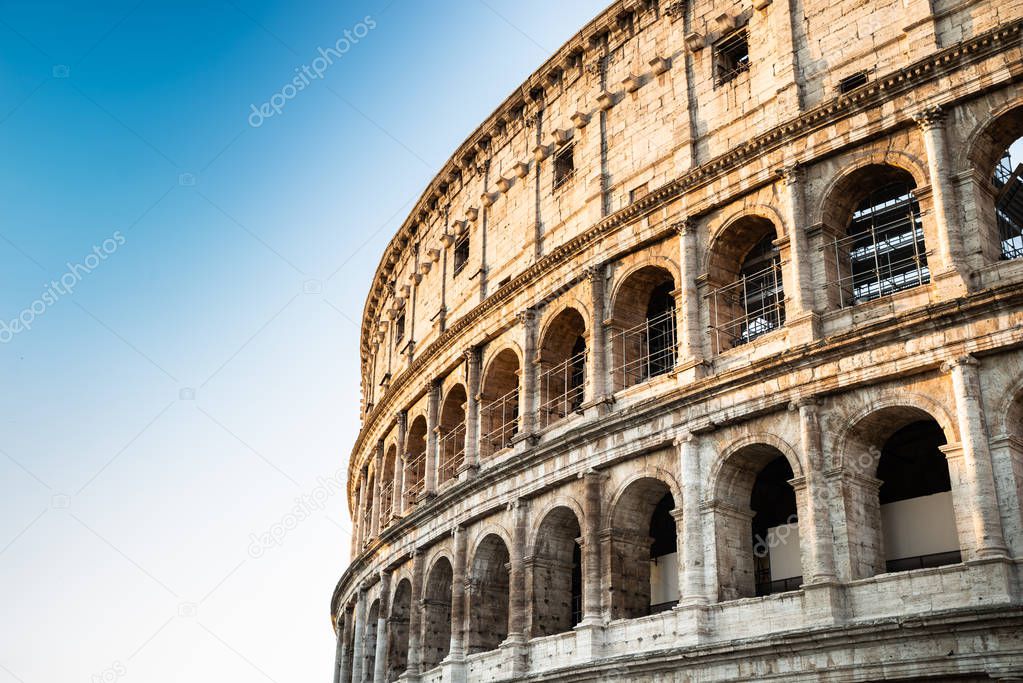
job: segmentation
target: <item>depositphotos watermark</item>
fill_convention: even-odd
[[[317,486],[309,493],[295,498],[295,506],[278,521],[260,534],[250,534],[250,543],[248,547],[248,555],[254,559],[259,559],[268,550],[282,545],[286,536],[301,523],[316,513],[326,509],[326,502],[335,494],[343,490],[346,473],[344,469],[339,469],[330,478],[317,477]]]
[[[262,126],[265,120],[281,113],[287,102],[294,98],[315,80],[322,79],[329,68],[346,54],[377,25],[372,16],[368,15],[350,29],[345,29],[342,36],[330,47],[316,49],[319,54],[310,64],[295,68],[296,75],[277,92],[261,105],[250,104],[251,112],[248,118],[249,125],[254,128]]]
[[[112,236],[103,241],[100,246],[93,246],[92,252],[83,258],[81,263],[66,262],[66,270],[58,280],[51,280],[41,295],[14,318],[9,321],[0,320],[0,343],[6,344],[13,340],[16,334],[31,329],[36,318],[43,314],[61,298],[72,294],[76,285],[127,242],[121,231],[115,231]]]

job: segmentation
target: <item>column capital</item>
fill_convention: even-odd
[[[677,220],[671,223],[669,227],[680,236],[686,235],[692,232],[695,228],[695,220],[687,216],[680,216]]]
[[[794,162],[781,167],[775,170],[775,174],[788,186],[801,182],[805,177],[805,169],[803,165]]]
[[[583,273],[592,281],[602,281],[605,275],[605,265],[602,263],[598,264],[595,264],[585,267]]]
[[[949,373],[955,368],[961,366],[980,366],[980,361],[970,354],[964,354],[943,361],[940,367],[941,373]]]
[[[939,105],[934,105],[925,108],[913,115],[913,120],[922,131],[926,131],[941,126],[944,120],[944,112]]]
[[[820,405],[820,401],[815,395],[799,396],[788,404],[788,411],[798,411],[804,408],[811,409],[817,409]]]
[[[536,318],[536,313],[532,308],[528,308],[515,314],[518,322],[524,325],[532,324]]]

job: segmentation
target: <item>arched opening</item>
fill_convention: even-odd
[[[950,476],[946,458],[940,447],[946,444],[945,434],[933,418],[909,423],[896,431],[883,443],[876,476],[882,482],[878,494],[881,519],[882,544],[886,571],[891,572],[953,564],[962,561],[955,523]]]
[[[736,222],[715,242],[709,262],[708,281],[711,287],[709,299],[711,323],[717,353],[746,343],[785,324],[784,295],[779,251],[775,243],[777,236],[774,225],[764,217],[748,216]]]
[[[375,660],[379,613],[380,605],[379,600],[373,600],[367,613],[367,622],[365,626],[364,635],[363,662],[364,660],[363,670],[364,674],[372,679],[375,666]]]
[[[487,369],[481,388],[481,397],[480,418],[481,424],[480,453],[481,457],[489,457],[511,445],[511,441],[518,431],[519,407],[519,358],[512,349],[505,349],[496,356]]]
[[[394,477],[397,458],[397,448],[392,444],[387,450],[384,457],[381,476],[380,497],[380,529],[384,528],[392,519],[393,506],[394,502]]]
[[[540,403],[537,413],[537,426],[542,429],[574,412],[580,412],[584,398],[586,355],[586,325],[581,313],[570,308],[559,313],[549,325],[540,344],[538,382],[540,390]]]
[[[455,477],[459,466],[464,462],[464,451],[466,434],[465,429],[465,410],[467,399],[466,392],[462,384],[457,384],[449,390],[444,400],[440,415],[439,432],[439,447],[440,459],[438,475],[438,483],[443,483]]]
[[[637,618],[668,609],[677,604],[679,597],[679,572],[676,522],[671,512],[675,509],[675,501],[667,485],[658,479],[644,478],[629,485],[616,504],[612,517],[612,546],[611,589],[613,618]]]
[[[652,377],[668,373],[675,368],[677,345],[674,290],[676,285],[671,274],[665,269],[655,266],[645,266],[630,275],[622,284],[615,298],[610,341],[612,352],[612,372],[615,390],[623,389],[642,382]]]
[[[428,576],[424,594],[423,609],[423,628],[422,663],[424,671],[439,664],[448,654],[450,645],[452,608],[451,604],[452,588],[452,568],[450,562],[442,557],[435,563]]]
[[[840,307],[856,305],[928,283],[930,279],[920,207],[914,192],[916,185],[911,173],[889,165],[873,164],[864,167],[849,175],[833,190],[825,211],[826,228],[835,236],[825,245],[824,256],[832,304]]]
[[[1018,107],[1007,112],[991,123],[979,137],[971,151],[972,163],[981,181],[975,181],[978,223],[984,227],[980,235],[966,234],[967,248],[981,251],[989,261],[1023,258],[1023,107]],[[970,243],[979,240],[979,245]]]
[[[409,641],[411,595],[411,584],[407,579],[403,579],[396,587],[392,601],[391,612],[388,622],[387,670],[386,677],[388,683],[398,680],[399,676],[406,670]]]
[[[802,572],[796,496],[789,481],[794,477],[790,463],[777,448],[764,444],[753,444],[734,452],[722,466],[717,487],[719,507],[714,518],[718,543],[718,572],[721,600],[767,595],[797,589],[802,582]]]
[[[843,456],[843,468],[857,476],[849,478],[844,487],[847,508],[858,512],[848,516],[846,534],[853,579],[865,578],[888,571],[898,571],[958,562],[961,556],[955,517],[950,472],[942,447],[946,442],[946,434],[935,419],[922,409],[909,406],[890,406],[871,413],[852,426]]]
[[[495,649],[508,637],[509,627],[510,580],[509,567],[510,558],[506,544],[499,536],[491,534],[484,539],[477,550],[471,566],[470,585],[468,598],[469,624],[467,643],[469,655]]]
[[[404,487],[405,502],[406,506],[414,505],[423,489],[425,484],[427,423],[424,417],[420,415],[414,419],[409,428],[406,440],[406,456],[405,460]]]
[[[533,637],[551,635],[568,631],[582,620],[582,577],[581,552],[577,540],[581,535],[581,529],[576,515],[567,507],[558,507],[547,514],[538,528],[533,557],[533,597],[531,633]]]

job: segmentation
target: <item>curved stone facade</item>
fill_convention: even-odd
[[[1004,154],[1023,133],[1023,0],[919,0],[813,3],[619,0],[583,29],[496,110],[450,158],[385,251],[366,302],[362,326],[362,427],[349,464],[348,502],[355,528],[351,562],[331,600],[339,681],[722,681],[1023,680],[1023,170]]]

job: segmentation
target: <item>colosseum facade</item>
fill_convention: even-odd
[[[349,463],[348,501],[355,528],[350,563],[332,595],[331,616],[338,642],[335,681],[732,681],[1023,680],[1023,154],[1023,0],[619,0],[581,30],[510,96],[451,156],[388,245],[370,286],[361,327],[362,426]]]

